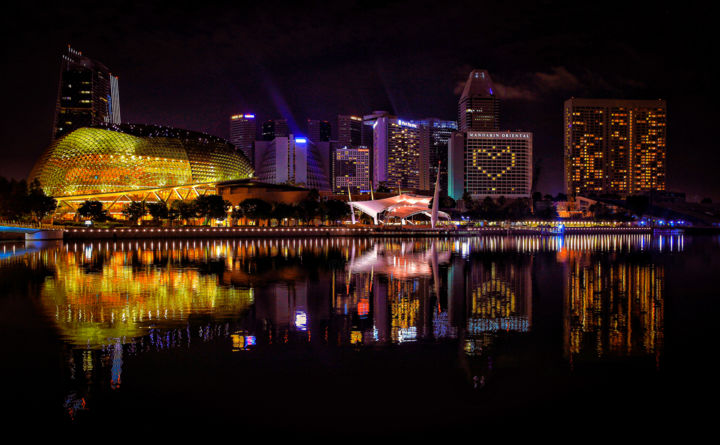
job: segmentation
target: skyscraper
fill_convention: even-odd
[[[449,182],[450,196],[456,200],[461,199],[465,191],[475,198],[491,197],[496,198],[503,196],[507,198],[530,198],[532,191],[532,133],[524,132],[479,132],[469,131],[465,133],[454,133],[449,143]]]
[[[373,172],[372,177],[373,187],[377,188],[380,183],[385,183],[389,188],[420,189],[420,134],[419,125],[407,120],[399,119],[384,111],[376,111],[370,115],[364,116],[364,124],[373,126]]]
[[[354,147],[362,145],[362,135],[363,125],[361,117],[349,115],[338,115],[337,132],[337,140],[340,147]]]
[[[118,82],[118,77],[111,74],[110,70],[104,65],[96,60],[90,59],[68,45],[67,52],[61,56],[61,66],[53,133],[53,140],[78,128],[101,124],[121,124]]]
[[[636,193],[666,190],[666,104],[663,100],[570,99],[564,103],[564,124],[565,179],[566,190],[569,195],[610,193],[625,196]]]
[[[288,121],[285,119],[275,119],[263,122],[262,127],[262,140],[271,141],[278,137],[289,137],[289,132]]]
[[[423,190],[432,190],[439,167],[440,171],[440,186],[442,195],[447,197],[448,187],[448,171],[447,167],[448,151],[448,142],[453,131],[457,130],[457,123],[454,121],[447,121],[434,118],[429,118],[413,122],[420,125],[420,188]]]
[[[232,115],[230,119],[230,142],[235,145],[236,149],[243,152],[250,161],[253,166],[254,164],[254,144],[256,137],[257,130],[255,116],[254,114],[247,113],[241,114]]]
[[[277,184],[292,184],[320,190],[329,190],[330,188],[326,173],[323,167],[321,157],[314,147],[306,137],[296,137],[292,134],[285,137],[278,137],[266,144],[258,144],[256,155],[258,159],[256,164],[258,168],[255,175],[260,181]]]
[[[307,131],[308,137],[313,143],[324,142],[329,142],[331,138],[331,124],[327,121],[308,119],[307,122]]]
[[[500,116],[500,103],[499,99],[495,94],[491,78],[486,70],[473,70],[470,74],[466,82],[459,101],[458,116],[458,125],[460,131],[496,131],[500,129],[499,114]]]

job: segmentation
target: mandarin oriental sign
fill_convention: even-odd
[[[468,136],[472,138],[514,138],[529,139],[532,133],[507,132],[480,133],[476,132],[468,132]]]

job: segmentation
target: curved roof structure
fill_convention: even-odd
[[[384,212],[385,218],[391,217],[395,217],[403,220],[415,215],[423,214],[429,217],[431,216],[429,205],[432,197],[407,194],[401,194],[388,198],[375,200],[348,202],[352,207],[368,215],[377,221],[379,215]],[[449,215],[444,212],[438,212],[438,216],[449,220]]]
[[[194,132],[163,127],[140,125],[115,125],[113,126],[80,128],[54,141],[37,162],[30,175],[29,180],[38,180],[46,194],[56,197],[124,192],[146,189],[210,183],[252,177],[253,171],[252,166],[246,157],[227,142],[219,138]]]

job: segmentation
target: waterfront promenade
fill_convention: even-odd
[[[644,227],[566,227],[561,231],[547,227],[494,227],[446,228],[386,227],[323,227],[303,226],[301,227],[188,227],[166,228],[117,228],[113,229],[91,228],[77,228],[67,229],[64,234],[64,239],[130,239],[153,238],[221,238],[304,237],[387,236],[397,237],[402,236],[413,237],[440,236],[463,237],[489,235],[548,235],[614,233],[652,233],[652,228]]]

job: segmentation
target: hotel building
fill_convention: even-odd
[[[85,56],[68,45],[67,52],[61,56],[61,68],[52,138],[53,140],[78,128],[102,124],[121,124],[118,82],[118,77],[113,75],[106,66],[99,62]]]
[[[565,187],[568,195],[613,193],[623,196],[651,191],[661,191],[666,189],[666,104],[664,100],[573,99],[565,101],[564,111]]]
[[[420,129],[418,124],[397,118],[384,111],[377,111],[370,115],[364,116],[364,123],[373,127],[373,171],[372,176],[373,188],[377,188],[382,181],[390,188],[412,189],[416,190],[420,188]]]
[[[466,190],[473,198],[482,198],[486,197],[497,198],[501,196],[508,198],[527,198],[531,196],[532,180],[532,132],[483,132],[469,131],[465,133],[458,132],[451,135],[448,152],[449,186],[449,196],[457,200],[461,198]]]
[[[230,116],[230,137],[229,141],[235,146],[237,150],[242,151],[254,166],[254,144],[256,137],[257,128],[254,114],[244,113],[246,114],[238,114]]]

